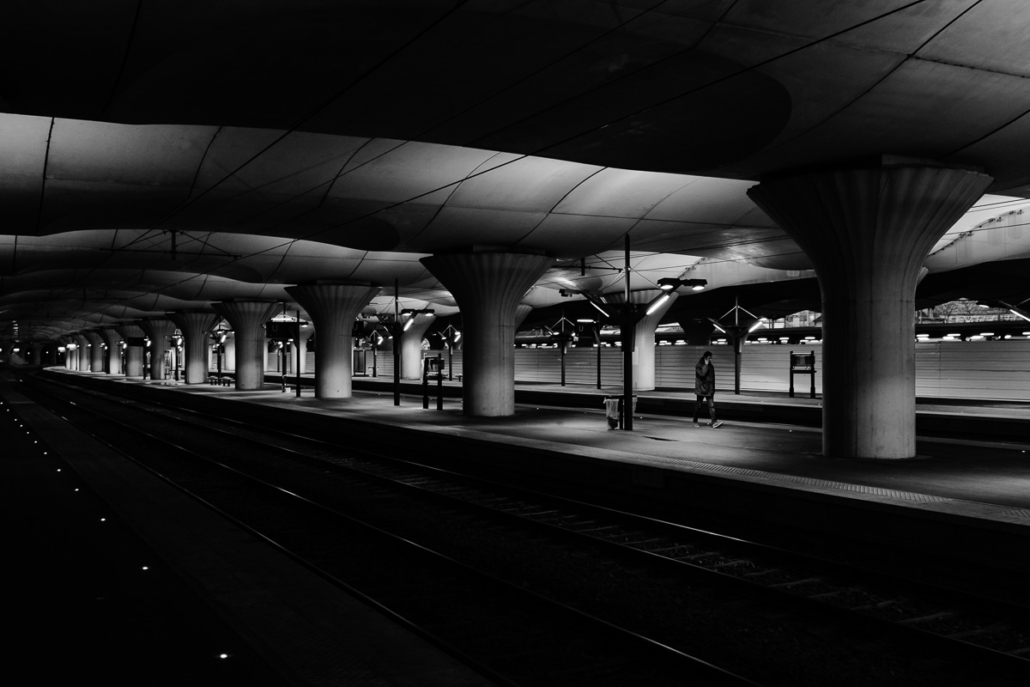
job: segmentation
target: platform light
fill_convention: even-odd
[[[671,296],[669,292],[665,292],[653,300],[646,309],[645,315],[650,316],[669,300]]]
[[[1014,314],[1030,322],[1030,317],[1025,313],[1014,308],[1010,308],[1009,311]]]
[[[766,318],[762,317],[757,320],[749,329],[748,332],[749,334],[761,327],[766,320]]]
[[[995,336],[996,335],[992,332],[982,332],[981,331],[980,336],[985,337],[991,336]]]
[[[703,279],[690,279],[668,278],[662,278],[657,281],[658,286],[662,291],[670,292],[676,289],[680,286],[690,286],[692,290],[697,291],[703,290],[707,284],[707,280]]]

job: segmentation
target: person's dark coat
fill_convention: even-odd
[[[715,391],[715,377],[714,366],[709,359],[707,363],[703,355],[695,367],[695,394],[698,396],[713,396]]]

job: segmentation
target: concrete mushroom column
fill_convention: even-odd
[[[103,337],[100,332],[94,331],[84,333],[90,344],[90,365],[92,373],[102,373],[104,369],[105,352],[103,347],[104,341]]]
[[[521,325],[532,311],[534,307],[528,304],[519,304],[516,308],[513,323],[513,328],[516,333]]]
[[[108,344],[107,353],[107,374],[118,375],[122,374],[121,354],[119,345],[122,339],[121,335],[116,328],[111,327],[100,330]]]
[[[65,348],[64,361],[64,365],[65,369],[72,370],[73,368],[73,351],[69,350],[68,346],[73,343],[72,336],[64,335],[59,338],[60,344]]]
[[[296,343],[299,347],[300,352],[299,363],[299,369],[296,371],[298,376],[306,373],[307,347],[308,342],[314,331],[314,326],[301,326],[299,334],[299,339]]]
[[[933,163],[884,156],[865,165],[785,175],[764,180],[747,194],[801,246],[814,265],[821,287],[823,315],[823,453],[829,457],[899,459],[915,457],[915,395],[914,292],[925,258],[936,241],[983,195],[992,177],[973,171],[944,167]]]
[[[463,330],[463,411],[466,415],[487,417],[508,416],[514,414],[514,319],[518,305],[529,289],[553,262],[550,258],[539,255],[508,253],[473,252],[444,254],[422,258],[421,262],[445,285],[457,302],[462,314]]]
[[[78,333],[74,337],[77,345],[76,354],[77,360],[76,369],[80,371],[89,371],[89,343],[84,333]]]
[[[401,339],[400,359],[401,363],[401,378],[407,380],[422,380],[422,342],[426,331],[436,318],[434,313],[417,313],[409,316],[410,318],[405,324]],[[411,322],[410,326],[407,322]]]
[[[366,285],[342,284],[305,284],[286,288],[287,292],[299,303],[312,319],[317,335],[317,344],[315,352],[315,394],[318,399],[344,398],[352,396],[353,327],[356,316],[382,289]]]
[[[226,371],[235,371],[235,335],[229,332],[223,345],[223,369]]]
[[[214,313],[205,311],[179,311],[168,314],[169,319],[178,327],[183,336],[185,351],[184,355],[185,363],[185,384],[197,384],[204,383],[208,376],[208,334],[217,324],[220,320],[220,316]]]
[[[277,309],[277,303],[268,301],[244,301],[228,301],[212,304],[216,311],[229,321],[235,335],[235,389],[240,390],[253,390],[262,388],[264,377],[264,349],[266,345],[266,340],[263,326]]]
[[[174,333],[176,326],[171,320],[163,318],[148,318],[140,321],[139,325],[150,339],[151,343],[150,348],[151,361],[150,372],[150,378],[154,380],[162,380],[166,379],[164,364],[165,355],[168,348],[170,339]]]
[[[138,343],[146,336],[144,330],[136,324],[125,324],[118,327],[118,331],[126,341],[126,366],[125,374],[129,377],[144,377],[145,344]]]
[[[667,299],[655,308],[651,315],[645,315],[636,325],[634,331],[633,370],[633,391],[653,390],[655,386],[655,332],[662,318],[678,297],[678,293],[671,291]],[[663,294],[663,291],[656,289],[630,292],[630,302],[642,308]],[[625,302],[625,294],[612,294],[607,297],[612,302]]]

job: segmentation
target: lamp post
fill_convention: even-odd
[[[735,296],[735,305],[721,317],[717,320],[709,318],[715,327],[724,333],[728,334],[733,343],[734,349],[734,371],[735,377],[734,394],[740,395],[741,360],[743,345],[749,334],[762,325],[766,318],[756,316],[740,306],[737,298]],[[741,310],[755,320],[750,326],[746,327],[740,324],[740,314]],[[731,313],[734,315],[734,325],[722,325],[719,321]]]
[[[567,332],[565,329],[565,323],[574,324],[563,315],[556,324],[559,328],[558,332],[552,332],[550,338],[560,347],[561,377],[560,384],[563,388],[566,384],[566,362],[565,360],[569,344],[575,342],[577,338],[575,331]]]
[[[182,352],[182,344],[183,340],[182,336],[177,335],[172,337],[175,354],[174,377],[175,381],[180,381],[180,372]]]
[[[453,382],[453,366],[452,362],[453,356],[453,349],[461,337],[461,332],[456,329],[453,325],[448,324],[444,331],[445,342],[447,346],[448,354],[448,380]]]
[[[216,346],[216,367],[217,373],[216,377],[220,385],[222,381],[222,376],[224,344],[227,335],[233,331],[225,328],[220,324],[217,329],[213,330],[210,335]]]

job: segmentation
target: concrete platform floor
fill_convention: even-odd
[[[820,429],[777,422],[726,421],[722,428],[693,427],[690,417],[636,413],[633,431],[608,430],[600,396],[618,393],[621,389],[519,384],[515,394],[531,389],[537,404],[517,404],[514,416],[502,418],[474,418],[463,416],[459,398],[444,398],[442,411],[436,410],[435,388],[430,389],[429,410],[422,408],[422,395],[403,394],[400,406],[394,406],[392,378],[360,378],[362,385],[375,390],[357,392],[349,399],[321,401],[314,398],[312,389],[303,389],[299,399],[291,386],[286,392],[268,383],[261,391],[237,391],[229,387],[164,383],[168,389],[194,394],[214,394],[225,398],[307,412],[345,416],[390,426],[408,426],[427,431],[471,435],[488,440],[519,443],[567,453],[689,471],[702,471],[732,479],[773,483],[795,489],[831,493],[841,497],[888,502],[912,507],[1030,525],[1030,404],[1002,402],[963,402],[925,399],[918,404],[917,415],[932,415],[957,428],[993,419],[1026,429],[1017,439],[996,440],[918,437],[916,459],[895,461],[845,460],[822,457]],[[733,405],[767,406],[775,411],[786,408],[818,409],[821,400],[780,394],[716,394],[717,411]],[[641,392],[642,397],[676,400],[693,408],[693,395],[684,391]],[[596,398],[596,408],[562,408],[576,395]],[[407,385],[404,389],[418,392],[418,385]],[[127,383],[163,384],[138,380]]]

